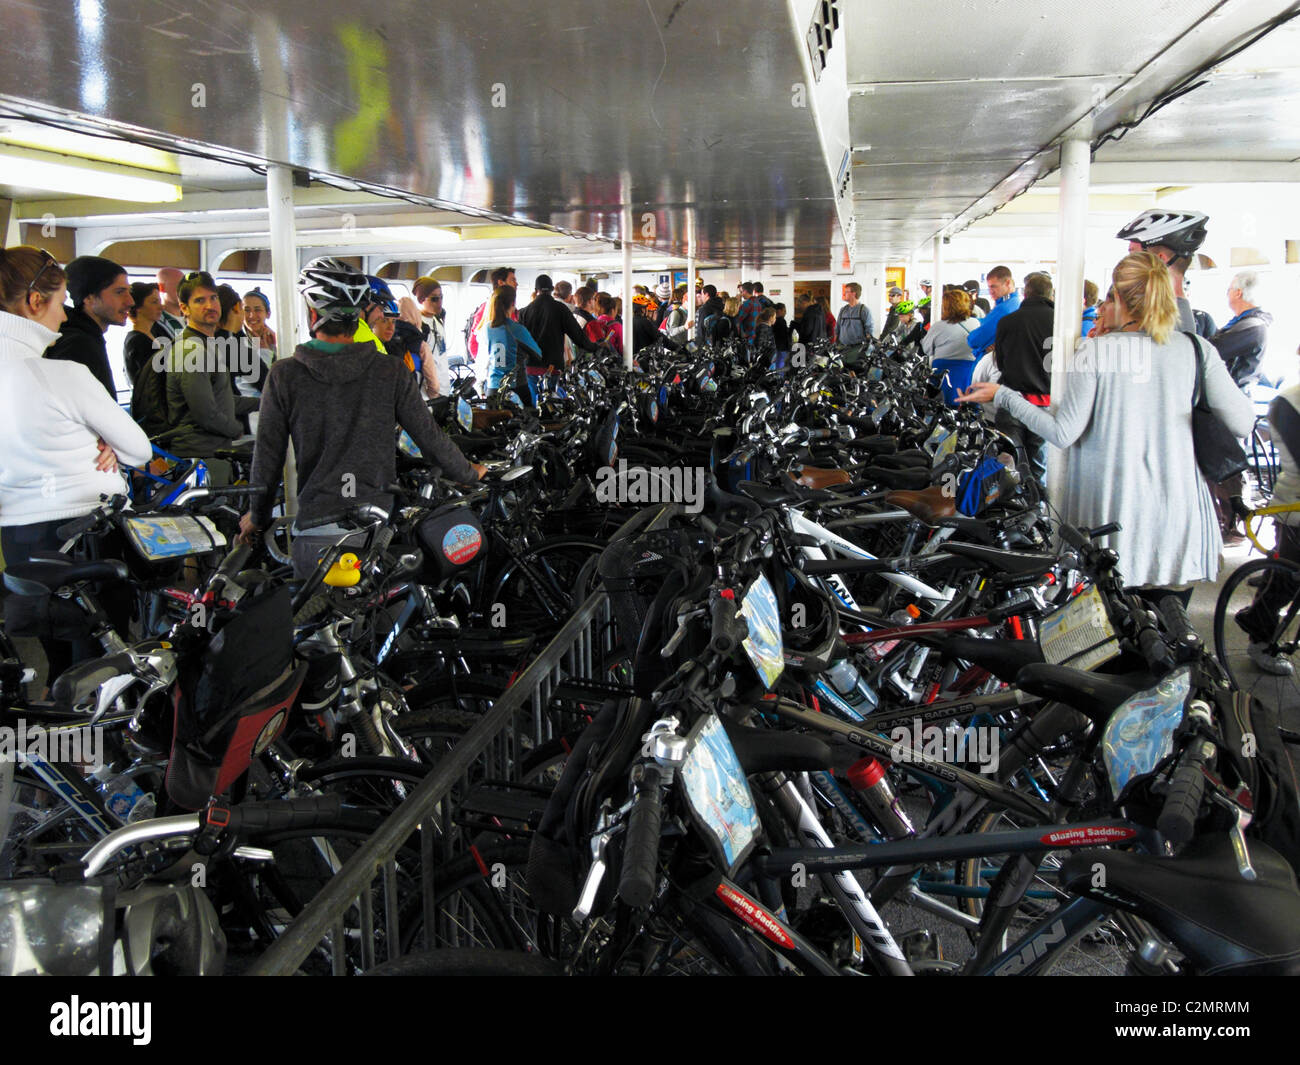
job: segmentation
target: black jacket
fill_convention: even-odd
[[[667,336],[666,332],[660,331],[656,326],[652,318],[636,313],[633,318],[633,354],[639,352],[643,349],[660,342],[670,350],[681,351],[681,345]]]
[[[132,387],[135,387],[141,370],[147,366],[159,350],[166,351],[166,346],[155,346],[155,336],[142,333],[132,328],[126,338],[123,345],[124,362]]]
[[[386,509],[392,506],[392,497],[385,489],[397,478],[393,423],[405,428],[427,462],[438,465],[448,477],[464,483],[475,482],[477,475],[453,442],[437,427],[420,395],[414,376],[396,359],[380,354],[371,341],[320,348],[311,344],[299,345],[292,358],[278,360],[268,375],[263,395],[250,484],[269,489],[254,505],[255,522],[263,529],[269,522],[276,487],[280,482],[289,440],[293,441],[298,479],[298,517],[307,521],[356,504],[375,503]]]
[[[1050,348],[1053,334],[1054,305],[1051,300],[1032,298],[1023,301],[1019,309],[1008,314],[997,323],[994,348],[994,361],[1002,375],[1001,384],[1026,395],[1046,395],[1050,393],[1050,374],[1044,369],[1044,361]]]
[[[793,327],[798,333],[799,341],[805,345],[818,341],[827,339],[827,332],[825,311],[819,302],[812,302],[794,323]]]
[[[105,388],[111,397],[116,401],[116,389],[105,342],[104,331],[92,317],[79,307],[67,311],[67,318],[59,329],[60,337],[44,352],[44,357],[75,362],[85,366]]]
[[[725,306],[724,300],[716,296],[708,299],[699,307],[696,317],[696,341],[701,344],[711,342],[712,332],[712,323],[708,320],[722,317]],[[706,322],[709,327],[706,331]]]
[[[1211,342],[1218,351],[1238,387],[1244,390],[1258,381],[1260,374],[1259,368],[1267,347],[1268,329],[1273,319],[1270,313],[1256,307],[1245,311],[1212,337]]]
[[[771,324],[777,351],[788,352],[791,346],[791,327],[784,317],[777,317]]]
[[[536,341],[542,353],[540,358],[528,352],[528,366],[547,367],[563,372],[564,368],[564,340],[566,336],[573,342],[574,346],[588,352],[596,352],[597,346],[589,340],[569,307],[556,299],[548,293],[540,293],[519,315],[519,320]]]

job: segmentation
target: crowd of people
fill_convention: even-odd
[[[46,252],[23,246],[0,252],[0,359],[7,440],[0,462],[0,541],[10,562],[57,547],[55,529],[124,487],[117,464],[147,465],[156,445],[174,457],[203,459],[217,484],[230,478],[236,445],[249,444],[250,482],[269,491],[243,520],[246,537],[265,529],[290,440],[298,463],[300,514],[310,519],[337,508],[339,485],[351,481],[351,502],[386,502],[394,460],[391,438],[375,427],[398,424],[449,477],[468,482],[482,475],[439,430],[423,401],[451,390],[447,320],[438,279],[422,276],[400,301],[386,283],[334,258],[315,259],[299,276],[312,337],[279,361],[269,299],[258,287],[241,294],[202,271],[159,270],[155,283],[130,283],[124,267],[100,256],[80,256],[63,268]],[[986,271],[987,300],[977,280],[943,287],[938,314],[931,315],[930,281],[921,280],[919,301],[891,286],[880,330],[857,282],[847,284],[837,316],[809,291],[798,289],[790,307],[768,298],[760,281],[743,281],[733,295],[710,284],[634,288],[631,346],[738,343],[778,372],[799,348],[830,341],[851,373],[875,350],[929,359],[948,403],[978,402],[1018,448],[1020,461],[1046,491],[1047,446],[1063,450],[1061,515],[1080,524],[1121,523],[1116,542],[1127,574],[1139,587],[1188,595],[1190,583],[1216,577],[1222,543],[1237,540],[1242,476],[1209,485],[1199,472],[1191,425],[1193,395],[1238,438],[1249,434],[1271,317],[1258,304],[1258,275],[1242,270],[1228,285],[1232,319],[1220,329],[1187,300],[1186,266],[1205,234],[1205,216],[1148,212],[1119,234],[1131,242],[1104,296],[1092,281],[1082,286],[1082,338],[1068,365],[1064,395],[1053,395],[1051,356],[1055,293],[1051,276],[1035,271],[1018,282],[1006,265]],[[539,379],[585,355],[623,350],[623,300],[603,291],[537,275],[529,301],[521,307],[513,268],[492,270],[490,294],[464,324],[465,349],[490,398],[508,390],[525,406],[537,402]],[[1279,502],[1300,501],[1300,387],[1279,395],[1269,412],[1282,461]],[[130,321],[122,355],[133,391],[129,414],[119,405],[104,333]],[[1278,551],[1300,563],[1300,535],[1282,525]],[[342,532],[328,527],[300,539],[304,569],[315,544]],[[64,665],[87,648],[49,647],[52,664]],[[1292,588],[1262,590],[1265,605]]]

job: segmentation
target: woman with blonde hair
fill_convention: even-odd
[[[1165,590],[1218,576],[1222,542],[1212,497],[1196,463],[1192,432],[1192,408],[1198,374],[1203,374],[1203,391],[1210,408],[1235,435],[1244,436],[1254,425],[1253,405],[1234,384],[1221,359],[1196,336],[1177,331],[1178,315],[1172,280],[1164,262],[1150,252],[1128,254],[1113,270],[1114,301],[1105,308],[1111,318],[1105,335],[1081,341],[1066,366],[1064,395],[1053,396],[1050,408],[1037,407],[1012,390],[992,383],[974,385],[959,397],[964,401],[992,402],[1064,452],[1063,496],[1058,502],[1062,520],[1083,528],[1118,521],[1120,530],[1103,541],[1118,552],[1120,570],[1129,584],[1148,590],[1153,599]],[[1190,588],[1178,593],[1189,600]]]

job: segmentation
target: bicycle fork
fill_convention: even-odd
[[[820,881],[844,914],[855,934],[861,939],[879,970],[886,975],[909,976],[913,974],[900,948],[851,871],[843,870],[829,874],[818,874]],[[758,779],[790,826],[794,828],[803,844],[810,847],[831,848],[834,844],[792,780],[783,773],[768,773]]]

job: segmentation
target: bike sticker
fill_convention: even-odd
[[[710,715],[693,729],[691,746],[681,770],[681,777],[689,809],[716,847],[729,873],[747,855],[759,836],[760,824],[746,777],[729,739],[718,718]]]
[[[767,688],[771,687],[784,668],[783,645],[778,605],[775,593],[765,575],[759,573],[744,597],[740,612],[745,617],[748,624],[749,635],[743,642],[747,655]]]
[[[716,896],[734,913],[751,927],[758,931],[771,941],[787,949],[793,949],[795,945],[791,936],[787,933],[779,920],[748,896],[724,883],[720,883],[715,890]]]
[[[252,755],[259,755],[274,741],[279,734],[285,722],[287,715],[285,710],[279,710],[263,727],[253,744]]]
[[[1094,587],[1042,619],[1040,633],[1040,646],[1046,662],[1056,665],[1064,665],[1083,670],[1091,670],[1120,654],[1119,644],[1108,617],[1099,591]]]
[[[477,527],[463,523],[454,526],[446,532],[442,540],[441,549],[446,558],[456,565],[460,565],[473,559],[477,554],[482,544],[482,535]]]
[[[1137,835],[1136,829],[1117,826],[1079,826],[1049,832],[1040,838],[1041,843],[1053,846],[1084,846],[1105,844],[1134,839]]]

